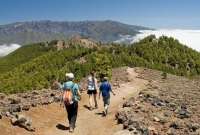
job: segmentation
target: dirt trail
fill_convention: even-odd
[[[122,128],[121,126],[116,124],[115,118],[115,114],[118,109],[118,107],[123,101],[123,100],[128,98],[132,96],[136,96],[140,90],[146,87],[147,81],[137,78],[137,74],[133,68],[127,68],[127,73],[130,81],[126,83],[120,85],[120,88],[114,90],[117,96],[111,96],[111,104],[109,109],[109,113],[107,117],[102,117],[101,115],[103,108],[102,99],[98,100],[99,105],[99,109],[91,111],[87,110],[84,106],[88,104],[88,98],[85,92],[83,95],[83,98],[79,105],[79,110],[77,122],[77,126],[75,130],[74,135],[111,135]],[[31,117],[33,121],[33,125],[36,129],[36,132],[27,132],[26,130],[16,127],[13,128],[10,124],[7,119],[3,118],[3,123],[0,123],[0,127],[1,135],[65,135],[70,133],[67,130],[68,123],[67,122],[67,115],[64,109],[57,104],[52,104],[50,105],[33,108],[29,111],[24,114]]]

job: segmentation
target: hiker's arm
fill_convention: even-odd
[[[63,97],[63,91],[60,91],[60,106],[63,107],[64,106]]]
[[[96,91],[98,88],[98,82],[96,78],[95,79],[95,85]]]
[[[99,100],[101,96],[101,90],[99,90]]]
[[[60,106],[63,107],[64,107],[63,96],[63,92],[64,84],[63,86],[60,82],[56,82],[57,86],[58,85],[60,92]]]
[[[75,84],[74,88],[76,92],[75,91],[76,95],[80,98],[79,100],[81,100],[81,97],[80,86],[77,84]]]
[[[99,90],[99,100],[101,96],[101,85],[100,83]]]
[[[77,91],[79,97],[80,95],[81,97],[81,93],[80,90]]]
[[[112,95],[113,93],[114,97],[116,95],[111,88]]]
[[[109,88],[110,86],[110,90],[114,96],[116,95],[112,89],[110,84]]]
[[[77,93],[81,101],[81,94],[80,90],[77,90]]]

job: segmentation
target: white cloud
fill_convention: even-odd
[[[121,38],[115,42],[126,42],[133,43],[138,41],[149,35],[153,34],[157,37],[163,36],[163,35],[177,39],[182,43],[198,51],[200,51],[200,30],[189,30],[173,29],[161,29],[159,30],[149,30],[139,31],[142,33],[135,35],[137,36],[133,36],[135,37],[129,35],[123,36],[121,34]]]
[[[0,57],[3,56],[4,56],[12,52],[20,47],[22,45],[16,44],[12,44],[8,45],[4,44],[5,45],[0,45]]]

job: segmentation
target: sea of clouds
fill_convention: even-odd
[[[22,46],[18,44],[12,44],[6,45],[8,44],[2,44],[4,45],[0,45],[0,57],[5,56],[10,53],[14,51],[20,47]]]
[[[162,29],[158,30],[146,30],[140,31],[141,33],[136,35],[136,36],[125,35],[121,35],[120,39],[115,42],[123,42],[128,43],[126,42],[132,43],[137,42],[147,36],[154,34],[157,38],[164,35],[170,37],[176,38],[177,39],[182,43],[198,51],[200,51],[200,30],[191,30],[173,29]]]
[[[154,34],[157,38],[164,35],[170,37],[172,37],[177,39],[182,43],[200,52],[200,30],[191,30],[173,29],[161,29],[157,30],[146,30],[140,31],[140,33],[135,36],[127,35],[120,35],[120,39],[114,42],[121,43],[121,42],[128,43],[132,43],[137,42],[142,39],[150,35]],[[11,45],[3,44],[5,45],[0,45],[0,57],[4,56],[12,52],[20,47],[22,45],[16,44],[9,44]]]

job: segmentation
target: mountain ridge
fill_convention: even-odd
[[[4,25],[0,25],[0,44],[2,44],[7,43],[7,44],[11,43],[26,44],[44,41],[49,41],[57,39],[62,39],[62,40],[70,38],[73,36],[75,36],[79,35],[83,37],[91,38],[97,41],[106,42],[112,42],[118,39],[119,39],[120,35],[134,35],[138,34],[140,30],[146,30],[151,29],[146,27],[135,25],[131,25],[115,21],[110,20],[96,21],[60,21],[40,20],[42,21],[37,21],[17,22],[13,23]]]

